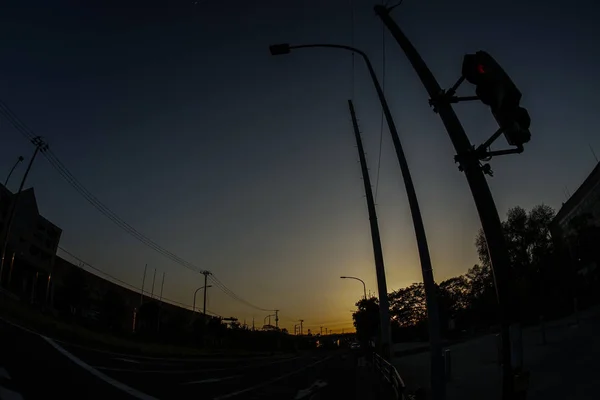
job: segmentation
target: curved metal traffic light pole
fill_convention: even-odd
[[[364,292],[364,298],[366,301],[367,297],[366,292],[366,287],[365,282],[361,279],[356,277],[350,276],[342,276],[339,278],[344,279],[352,279],[360,281],[362,283]]]
[[[428,317],[432,359],[432,365],[435,365],[434,369],[443,375],[443,365],[439,315],[436,296],[437,296],[431,261],[424,226],[416,193],[408,165],[390,109],[376,74],[368,57],[364,52],[351,46],[332,44],[314,44],[289,46],[289,44],[280,44],[270,46],[271,55],[288,54],[292,49],[311,48],[333,48],[346,50],[360,55],[364,60],[378,95],[392,139],[403,178],[412,217],[421,265],[426,295]],[[389,330],[389,302],[387,296],[387,290],[384,271],[377,271],[378,289],[381,309],[387,313],[387,326],[383,328]]]
[[[470,154],[473,147],[461,123],[453,109],[451,104],[443,101],[436,105],[440,117],[459,158],[458,161],[466,177],[480,218],[486,241],[491,262],[501,321],[503,371],[502,376],[502,398],[507,400],[513,398],[515,389],[513,363],[521,373],[523,357],[518,304],[513,288],[510,259],[501,223],[492,194],[479,162],[475,157],[464,157]],[[435,77],[413,45],[389,14],[389,9],[384,6],[379,5],[374,7],[375,12],[388,29],[413,67],[431,99],[437,99],[443,92]],[[512,347],[511,332],[516,340]],[[514,352],[514,361],[511,352],[511,347]]]

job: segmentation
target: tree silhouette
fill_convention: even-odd
[[[540,315],[559,314],[569,299],[569,273],[558,259],[549,229],[556,212],[550,207],[544,204],[533,207],[528,213],[523,207],[511,208],[502,224],[510,259],[509,272],[512,295],[517,295],[522,321],[536,321]],[[448,338],[464,330],[485,331],[497,324],[498,308],[491,263],[484,233],[480,230],[476,236],[475,243],[480,262],[468,270],[466,274],[445,280],[436,286],[444,336]],[[397,341],[424,340],[427,336],[427,313],[424,287],[421,282],[389,293],[393,339]],[[587,215],[575,220],[570,239],[580,260],[600,261],[600,228],[592,225],[593,219]],[[375,298],[356,302],[358,309],[353,315],[358,337],[363,338],[376,335],[379,331],[378,318],[378,304]],[[453,333],[448,329],[453,326]]]
[[[508,210],[506,221],[503,221],[502,225],[510,260],[509,273],[509,281],[512,285],[510,295],[517,296],[522,318],[531,318],[533,314],[539,313],[539,299],[542,282],[542,269],[547,268],[548,255],[554,251],[553,244],[549,228],[555,213],[551,207],[542,204],[534,207],[529,213],[521,207],[514,207]],[[476,245],[483,272],[491,271],[491,267],[486,240],[482,230],[480,230],[476,238]],[[473,288],[475,296],[485,293],[485,286],[483,291],[479,288]],[[486,303],[483,308],[492,308],[485,297]],[[474,281],[475,286],[482,282]]]
[[[427,316],[425,296],[425,292],[423,283],[415,283],[408,287],[400,289],[389,294],[390,306],[390,312],[393,317],[401,327],[408,327],[417,325],[425,321]]]
[[[450,321],[454,321],[455,324],[464,321],[466,311],[470,305],[469,300],[469,295],[470,289],[469,282],[465,276],[462,275],[457,277],[446,280],[440,283],[438,287],[440,315],[444,330],[446,329],[451,330]]]
[[[356,330],[358,339],[364,343],[368,342],[373,337],[378,335],[380,327],[379,312],[379,303],[376,297],[372,297],[368,299],[361,299],[356,303],[357,311],[353,313],[354,326]]]

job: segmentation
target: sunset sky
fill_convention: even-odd
[[[43,136],[59,159],[93,194],[136,229],[181,258],[210,271],[234,293],[262,309],[280,309],[280,324],[292,331],[295,320],[302,318],[308,328],[350,329],[353,306],[363,292],[359,282],[338,279],[341,274],[363,278],[373,293],[377,289],[366,203],[347,103],[353,97],[374,186],[377,180],[381,109],[362,60],[338,50],[302,49],[280,57],[269,56],[269,44],[288,42],[292,44],[331,43],[352,45],[366,51],[383,81],[382,24],[373,13],[374,0],[138,1],[107,2],[115,7],[96,8],[71,1],[6,1],[0,14],[0,98],[36,133]],[[493,159],[490,183],[501,216],[513,205],[528,208],[543,202],[558,209],[596,164],[591,148],[600,154],[597,114],[600,107],[598,68],[600,61],[600,5],[594,0],[575,0],[569,3],[540,1],[407,0],[392,13],[444,87],[450,87],[459,76],[463,54],[485,49],[501,63],[523,93],[522,105],[530,111],[532,139],[522,154]],[[385,31],[385,91],[403,142],[421,206],[437,282],[463,273],[477,261],[473,240],[480,224],[468,186],[453,161],[454,151],[438,116],[431,111],[423,88],[393,38]],[[145,264],[160,277],[165,272],[164,296],[191,305],[194,290],[203,284],[203,276],[170,261],[122,231],[71,188],[42,156],[38,158],[26,184],[35,188],[41,213],[63,229],[61,245],[90,264],[139,287]],[[377,203],[389,292],[422,280],[413,229],[401,175],[389,135],[384,129]],[[482,142],[498,128],[487,107],[474,101],[454,106],[474,145]],[[20,154],[29,159],[34,148],[1,117],[0,173],[6,174]],[[211,287],[208,306],[211,311],[262,325],[266,312],[254,309]],[[15,191],[25,168],[21,164],[7,187]],[[475,90],[465,83],[458,93],[472,96]],[[507,147],[503,137],[494,148]]]

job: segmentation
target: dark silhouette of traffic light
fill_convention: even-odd
[[[521,93],[500,65],[487,52],[479,51],[474,54],[466,54],[463,60],[462,74],[465,79],[476,86],[476,94],[481,101],[490,107],[493,115],[497,121],[510,145],[521,146],[529,141],[531,137],[529,130],[531,120],[526,109],[520,107]]]

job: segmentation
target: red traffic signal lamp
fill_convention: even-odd
[[[476,92],[478,99],[490,107],[493,115],[502,129],[509,144],[516,146],[521,146],[530,140],[531,136],[529,131],[530,119],[527,110],[519,106],[522,94],[503,69],[490,54],[483,51],[479,51],[473,54],[468,54],[463,57],[462,74],[463,78],[476,86]]]

